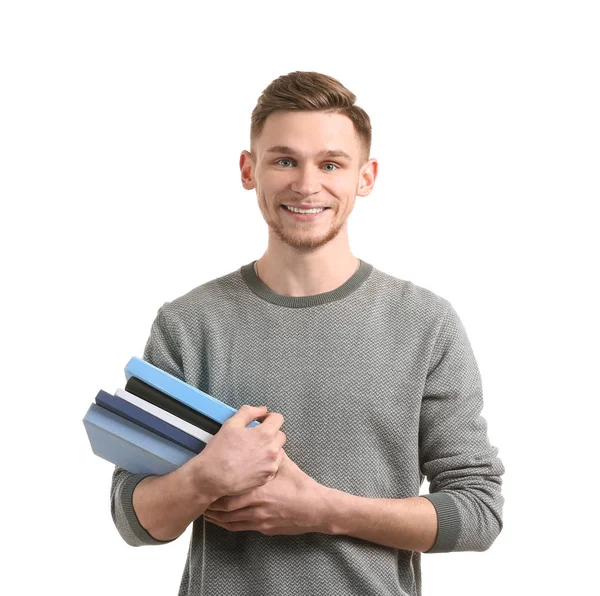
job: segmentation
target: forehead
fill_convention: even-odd
[[[270,148],[284,147],[292,149],[300,156],[309,157],[321,154],[325,151],[340,151],[346,153],[352,161],[356,160],[359,152],[358,141],[352,121],[346,116],[334,113],[299,111],[276,111],[268,116],[257,144],[259,154],[265,155]]]

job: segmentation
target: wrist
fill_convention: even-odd
[[[180,482],[181,490],[190,495],[190,499],[200,508],[205,508],[211,503],[223,496],[211,483],[207,471],[207,462],[198,455],[177,470],[180,475]]]
[[[344,534],[343,515],[341,509],[344,493],[335,489],[327,487],[322,487],[319,501],[320,505],[318,509],[319,513],[319,532],[331,535],[339,535]]]

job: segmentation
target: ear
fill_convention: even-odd
[[[370,194],[373,189],[378,172],[378,162],[374,157],[361,167],[358,186],[356,194],[359,196],[366,196]]]
[[[241,154],[239,163],[240,167],[242,186],[247,190],[253,190],[256,186],[254,178],[254,171],[255,167],[251,155],[248,151],[244,150]]]

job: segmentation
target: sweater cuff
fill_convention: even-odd
[[[174,540],[161,541],[156,539],[148,533],[140,523],[135,512],[133,505],[133,492],[140,481],[151,475],[147,474],[135,474],[127,478],[124,482],[121,488],[121,501],[123,513],[131,531],[142,544],[149,545],[154,545],[165,544]]]
[[[453,499],[448,493],[442,492],[438,492],[426,495],[419,495],[430,501],[436,509],[438,524],[438,530],[436,540],[432,548],[424,553],[441,553],[453,551],[457,543],[461,527],[460,516],[458,509]]]

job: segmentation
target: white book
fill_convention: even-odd
[[[152,404],[143,399],[128,392],[123,389],[119,388],[115,392],[115,396],[125,400],[143,410],[159,418],[186,433],[206,443],[215,436]]]

